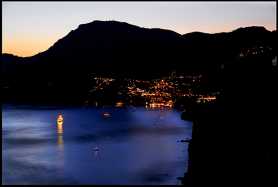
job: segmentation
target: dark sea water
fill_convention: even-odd
[[[143,108],[129,109],[107,108],[51,108],[2,106],[2,184],[9,184],[179,184],[177,177],[183,176],[186,169],[188,156],[187,143],[176,142],[182,139],[191,138],[192,123],[181,120],[179,111],[171,110],[166,111],[150,110]],[[56,120],[59,113],[63,115],[64,121],[62,130],[57,128]],[[103,118],[103,112],[111,113],[111,118]]]

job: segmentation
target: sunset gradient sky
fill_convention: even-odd
[[[60,38],[62,38],[72,30],[77,28],[79,24],[89,23],[95,20],[112,20],[121,21],[147,28],[160,28],[169,29],[177,32],[183,34],[194,31],[198,31],[210,33],[223,32],[229,32],[239,27],[254,26],[262,26],[271,31],[276,29],[276,1],[271,2],[2,2],[2,53],[9,53],[20,56],[31,56],[46,50]]]

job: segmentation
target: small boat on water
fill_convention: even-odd
[[[187,143],[188,143],[192,140],[190,139],[183,139],[178,142]]]
[[[111,113],[107,112],[103,112],[102,115],[104,118],[108,118],[111,117]]]
[[[131,105],[129,108],[130,111],[131,109],[131,112],[135,112],[136,111],[136,107]]]
[[[100,148],[96,147],[92,150],[95,151],[99,151],[99,149]]]

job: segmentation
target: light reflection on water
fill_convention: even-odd
[[[57,144],[58,148],[57,155],[58,156],[57,161],[60,167],[59,168],[59,172],[60,170],[59,174],[60,176],[64,176],[64,148],[63,131],[63,121],[60,121],[58,120],[60,116],[59,116],[57,120]]]
[[[59,146],[62,151],[64,143],[63,140],[63,136],[60,132],[58,135],[58,142],[57,140],[58,148]]]
[[[187,144],[177,143],[177,140],[191,138],[191,123],[180,120],[180,112],[174,111],[148,111],[142,108],[130,111],[125,109],[108,108],[104,109],[89,108],[85,109],[75,108],[71,108],[63,109],[63,123],[58,123],[57,116],[62,110],[38,110],[35,108],[28,109],[2,108],[2,146],[3,164],[2,169],[3,173],[2,178],[4,184],[177,184],[177,177],[182,176],[186,169],[187,157]],[[104,112],[112,113],[111,118],[103,118],[101,114]],[[95,151],[95,146],[100,149]]]

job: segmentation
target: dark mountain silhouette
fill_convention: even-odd
[[[77,68],[86,67],[85,69],[89,71],[109,72],[110,70],[122,72],[132,71],[131,75],[141,71],[145,73],[149,71],[152,75],[157,70],[181,68],[186,69],[190,68],[198,69],[212,67],[230,58],[235,58],[239,53],[242,48],[261,44],[270,46],[274,46],[274,34],[262,27],[253,27],[241,28],[229,33],[224,33],[210,34],[197,32],[181,35],[170,30],[141,28],[127,23],[114,21],[94,21],[87,24],[81,24],[77,29],[72,31],[64,37],[60,39],[46,51],[26,59],[26,61],[31,62],[47,63],[47,65],[54,69],[63,68],[66,64],[68,71],[70,66],[74,66],[74,71]],[[210,60],[214,60],[209,63],[205,63]]]
[[[94,21],[87,24],[82,24],[77,28],[59,40],[47,50],[34,56],[23,58],[7,54],[2,54],[2,65],[3,83],[10,92],[13,87],[15,89],[11,93],[18,95],[37,95],[46,94],[45,98],[51,94],[47,92],[51,87],[53,94],[71,93],[73,97],[82,95],[83,91],[87,90],[90,83],[89,77],[93,74],[99,75],[123,77],[131,77],[147,79],[167,75],[173,70],[180,72],[200,72],[204,74],[210,74],[212,80],[216,80],[223,64],[228,64],[237,60],[242,52],[247,53],[251,50],[264,50],[263,55],[272,58],[276,49],[274,43],[274,36],[276,32],[271,32],[262,27],[254,27],[240,28],[232,32],[211,34],[197,32],[181,35],[173,31],[161,29],[152,29],[144,28],[122,22],[112,21]]]

